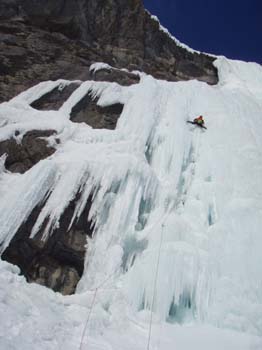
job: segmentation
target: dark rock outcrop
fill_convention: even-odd
[[[65,87],[61,90],[58,88],[56,88],[51,91],[32,103],[31,106],[32,107],[39,110],[59,110],[59,109],[63,104],[70,96],[79,86],[79,84],[74,84],[74,83]]]
[[[141,0],[60,0],[55,2],[51,0],[38,0],[33,2],[29,0],[0,0],[0,89],[2,93],[0,97],[0,102],[8,99],[26,88],[44,80],[55,80],[59,78],[90,80],[89,67],[91,63],[99,61],[108,63],[118,68],[124,68],[144,71],[158,78],[170,80],[185,80],[195,78],[213,84],[217,82],[217,72],[212,63],[214,59],[204,54],[192,53],[177,45],[169,35],[160,29],[159,24],[144,8]]]
[[[73,79],[89,80],[89,66],[92,61],[101,60],[101,56],[97,54],[85,43],[75,42],[69,39],[62,34],[58,33],[50,33],[39,28],[30,26],[22,22],[6,20],[8,21],[0,21],[0,102],[7,100],[28,88],[42,81],[49,80],[56,80],[61,78],[75,80]],[[9,42],[11,34],[14,43]],[[7,42],[6,38],[7,34],[9,38]]]
[[[135,74],[125,71],[118,69],[113,68],[111,69],[101,69],[91,75],[91,78],[96,81],[100,81],[115,82],[121,84],[119,85],[128,86],[138,83],[140,79],[140,77],[136,74]]]
[[[88,200],[85,208],[79,219],[68,232],[68,230],[78,197],[76,197],[70,204],[61,217],[59,228],[55,229],[50,238],[45,241],[43,240],[41,231],[32,239],[29,238],[35,222],[42,208],[35,208],[27,220],[21,227],[3,254],[1,258],[19,266],[23,274],[29,282],[35,282],[46,286],[64,294],[73,294],[77,284],[83,272],[85,255],[87,242],[87,236],[92,237],[92,230],[91,223],[87,221],[88,214],[91,203],[91,199]]]
[[[109,106],[105,107],[101,107],[97,105],[97,99],[94,100],[87,94],[74,106],[72,110],[70,119],[74,122],[78,122],[79,123],[83,122],[94,128],[98,128],[115,129],[117,121],[121,114],[123,109],[123,104],[116,104]]]
[[[43,131],[33,130],[25,134],[20,144],[14,138],[0,142],[0,156],[7,153],[7,158],[5,163],[6,169],[12,172],[19,173],[24,173],[36,164],[41,160],[47,158],[55,152],[54,148],[48,146],[47,142],[42,138],[49,137],[56,132],[52,130]]]

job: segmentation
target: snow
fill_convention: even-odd
[[[114,68],[110,65],[102,62],[96,62],[94,63],[90,66],[89,71],[95,73],[100,70],[109,70],[109,71]]]
[[[37,86],[34,86],[23,92],[18,95],[11,100],[12,104],[17,104],[21,103],[30,104],[36,100],[37,100],[54,89],[57,88],[61,91],[67,86],[71,84],[72,83],[80,83],[80,81],[71,81],[60,79],[61,80],[53,81],[48,81],[39,83]]]
[[[22,175],[9,173],[4,166],[5,156],[0,158],[0,239],[3,251],[21,224],[38,204],[45,203],[32,232],[32,238],[48,219],[42,239],[47,238],[58,225],[62,213],[77,193],[81,193],[71,224],[80,216],[89,197],[94,198],[88,218],[93,221],[95,234],[88,248],[84,273],[75,296],[64,297],[40,286],[26,283],[15,268],[0,260],[0,310],[6,316],[0,327],[0,349],[74,349],[79,347],[88,316],[91,311],[81,349],[108,349],[141,350],[147,348],[152,303],[152,336],[149,349],[207,350],[226,349],[260,350],[262,346],[262,258],[261,254],[262,200],[261,178],[262,174],[262,69],[260,65],[228,60],[222,57],[215,62],[219,72],[220,83],[214,87],[198,81],[178,82],[174,83],[157,80],[142,74],[140,83],[129,87],[103,82],[79,82],[79,86],[58,111],[38,111],[29,106],[32,102],[56,86],[61,86],[61,81],[41,83],[0,106],[0,141],[14,136],[19,143],[21,135],[32,129],[55,129],[61,142],[57,147],[57,152]],[[75,124],[69,120],[72,107],[88,93],[93,98],[97,98],[100,107],[122,102],[124,108],[115,130],[96,130],[84,124]],[[203,114],[208,130],[202,130],[185,122],[199,114]]]
[[[146,10],[152,19],[158,23],[159,27],[160,30],[168,35],[176,44],[176,45],[185,49],[189,52],[194,53],[200,54],[200,51],[195,50],[191,48],[187,45],[182,43],[175,37],[170,33],[168,29],[163,26],[160,22],[157,16],[153,15],[147,10]],[[211,54],[210,56],[212,56]]]
[[[110,71],[114,70],[117,71],[121,71],[133,74],[138,76],[141,77],[145,76],[145,73],[142,72],[137,70],[129,71],[128,69],[124,68],[118,69],[120,68],[116,68],[106,63],[102,62],[95,62],[90,66],[89,71],[95,74],[97,72],[101,70],[106,70]]]
[[[81,338],[87,316],[87,310],[93,297],[91,292],[69,297],[64,297],[36,284],[27,284],[23,277],[18,275],[19,269],[14,266],[0,261],[0,280],[1,284],[0,295],[0,311],[2,315],[0,333],[0,348],[4,350],[24,349],[29,350],[85,349],[100,350],[108,349],[139,350],[146,349],[147,343],[148,324],[141,318],[135,320],[126,315],[127,320],[123,327],[121,313],[116,314],[114,318],[107,316],[107,322],[101,323],[97,318],[92,320],[92,313],[90,320],[90,328],[86,333],[81,347]],[[192,349],[211,350],[249,350],[261,350],[261,338],[227,330],[218,329],[209,325],[188,324],[184,325],[161,324],[153,323],[151,349],[171,349],[175,348],[179,350]],[[107,312],[97,308],[95,313],[102,315]]]

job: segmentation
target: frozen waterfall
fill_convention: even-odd
[[[140,83],[129,87],[123,87],[115,83],[83,82],[58,111],[36,111],[29,104],[57,86],[62,87],[71,83],[67,81],[47,82],[39,84],[6,103],[0,104],[0,141],[15,136],[17,129],[21,135],[34,128],[45,130],[52,128],[56,130],[61,142],[52,156],[36,165],[23,175],[11,174],[4,169],[4,157],[0,164],[0,238],[2,251],[7,247],[16,231],[36,206],[42,203],[43,207],[31,234],[31,238],[45,225],[43,240],[58,226],[61,215],[72,199],[81,194],[70,225],[81,216],[88,198],[93,197],[88,219],[94,224],[94,236],[87,253],[85,269],[76,294],[67,300],[90,306],[94,290],[101,285],[90,323],[89,336],[94,340],[101,329],[127,327],[134,322],[148,324],[153,299],[153,326],[168,323],[167,327],[191,324],[199,324],[251,334],[258,337],[262,337],[262,238],[261,234],[262,220],[262,69],[259,65],[227,60],[220,57],[216,62],[220,76],[220,85],[213,86],[197,81],[171,83],[154,79],[150,76],[142,76]],[[87,92],[98,99],[100,107],[122,102],[124,108],[115,130],[96,130],[86,125],[73,123],[68,119],[72,108]],[[207,131],[185,123],[200,114],[205,117]],[[93,349],[114,349],[118,348],[97,346]],[[161,242],[158,272],[156,264]],[[145,348],[140,344],[137,349]]]

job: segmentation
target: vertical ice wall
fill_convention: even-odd
[[[46,202],[33,230],[32,237],[49,217],[44,238],[59,224],[59,218],[68,204],[76,195],[81,194],[71,223],[79,217],[89,196],[94,199],[88,218],[93,220],[95,236],[86,260],[85,272],[78,288],[79,293],[96,287],[110,277],[110,290],[104,287],[101,305],[107,304],[107,312],[114,312],[120,302],[135,311],[150,310],[154,296],[153,312],[161,321],[184,322],[191,320],[210,322],[218,326],[235,328],[256,333],[262,332],[261,288],[262,282],[260,247],[262,242],[260,233],[262,204],[262,190],[259,182],[262,174],[261,137],[262,131],[261,110],[262,106],[261,67],[220,59],[217,63],[221,77],[220,85],[212,87],[196,81],[173,83],[155,80],[148,76],[142,77],[140,84],[124,88],[116,84],[88,82],[81,85],[58,112],[38,112],[28,106],[29,102],[51,87],[44,84],[8,104],[3,104],[0,109],[0,119],[6,118],[1,133],[2,140],[14,134],[17,129],[24,132],[30,127],[55,128],[61,141],[56,153],[47,160],[40,163],[24,175],[16,177],[5,172],[1,175],[2,189],[12,184],[12,191],[3,190],[6,199],[11,198],[10,205],[6,206],[1,199],[2,241],[6,246],[19,226],[36,204]],[[85,125],[77,125],[68,120],[72,107],[88,92],[100,98],[98,102],[102,107],[117,102],[124,103],[124,109],[115,131],[95,130]],[[204,115],[208,130],[204,131],[185,123],[199,114]],[[161,242],[159,269],[155,289],[156,265]],[[112,299],[112,289],[117,292]]]
[[[116,195],[119,206],[110,208],[108,223],[119,220],[123,213],[118,209],[134,203],[137,207],[136,215],[130,215],[130,220],[124,221],[124,226],[105,226],[98,230],[93,252],[93,259],[89,262],[79,290],[96,286],[114,271],[117,285],[136,311],[149,310],[155,295],[153,309],[160,319],[172,322],[185,322],[193,319],[203,322],[210,322],[217,326],[249,331],[258,334],[262,332],[261,293],[262,274],[259,248],[261,241],[260,228],[262,224],[262,195],[259,183],[262,173],[261,140],[262,129],[261,110],[261,67],[220,59],[217,63],[223,77],[219,86],[211,87],[199,82],[169,83],[145,79],[135,91],[130,109],[128,103],[118,125],[118,131],[127,132],[127,140],[135,136],[134,148],[146,161],[158,180],[156,195],[148,200],[142,199],[138,207],[139,199],[127,191],[123,197]],[[200,114],[204,115],[208,128],[207,132],[190,126],[185,122]],[[159,272],[155,291],[154,282],[158,252],[161,243]],[[126,184],[127,188],[132,177],[132,173]],[[160,242],[162,229],[164,242]],[[135,191],[139,194],[140,186]]]

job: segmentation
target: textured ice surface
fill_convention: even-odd
[[[0,140],[5,139],[35,128],[56,130],[61,143],[57,148],[57,152],[22,175],[9,174],[4,167],[4,157],[0,164],[0,220],[2,249],[7,246],[17,229],[34,207],[45,200],[45,204],[32,231],[32,237],[45,221],[49,220],[43,239],[58,225],[61,214],[76,194],[81,194],[71,224],[79,217],[89,196],[94,197],[89,216],[95,226],[95,234],[87,255],[85,270],[78,287],[78,295],[68,298],[58,297],[62,302],[58,310],[52,308],[53,293],[49,290],[43,299],[50,321],[40,325],[33,322],[41,316],[30,315],[31,332],[40,327],[40,338],[50,328],[69,317],[54,339],[50,330],[50,345],[43,345],[42,349],[52,349],[63,343],[63,332],[76,332],[74,324],[84,324],[95,290],[100,285],[85,339],[86,347],[91,344],[93,349],[134,349],[134,338],[137,350],[146,348],[151,306],[153,301],[153,347],[161,349],[173,349],[176,342],[177,349],[189,350],[194,345],[199,349],[260,349],[262,332],[262,257],[261,253],[262,201],[262,117],[262,69],[259,65],[221,59],[216,60],[221,82],[215,87],[196,81],[171,83],[156,80],[149,76],[142,76],[139,84],[126,88],[114,83],[83,82],[58,111],[37,111],[28,106],[44,92],[60,85],[62,81],[42,83],[7,103],[0,105]],[[124,108],[115,130],[96,130],[84,124],[75,124],[69,120],[72,107],[87,94],[97,99],[100,107],[122,102]],[[22,310],[16,320],[12,315],[20,303],[15,303],[5,308],[16,329],[17,338],[24,336],[18,324],[24,319]],[[203,114],[208,129],[204,131],[185,122]],[[22,300],[31,287],[19,280]],[[74,321],[67,314],[64,304],[71,310]],[[5,340],[12,330],[4,328]],[[8,275],[12,286],[18,280]],[[158,273],[156,265],[161,243]],[[8,295],[6,286],[2,284],[3,294]],[[81,335],[78,328],[75,339]]]

